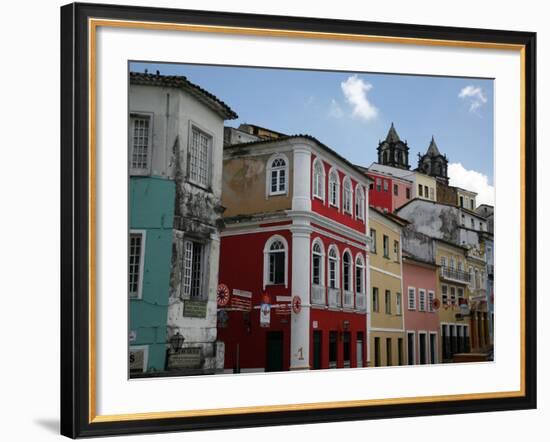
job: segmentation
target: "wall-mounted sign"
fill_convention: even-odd
[[[260,327],[269,327],[270,325],[270,319],[271,307],[269,295],[265,292],[262,296],[262,301],[260,307]]]
[[[183,348],[176,353],[170,354],[168,358],[168,369],[171,370],[196,369],[201,368],[202,365],[201,348],[195,347],[191,347],[187,348]]]
[[[143,372],[145,367],[144,366],[144,355],[145,353],[143,349],[132,349],[131,347],[129,354],[129,368],[131,372]]]
[[[318,321],[313,321],[312,323],[313,329],[318,329]]]
[[[297,314],[300,313],[301,309],[301,298],[297,295],[293,297],[292,302],[292,306],[293,312]]]
[[[231,297],[230,307],[235,310],[251,311],[252,306],[252,292],[238,289],[233,289]]]
[[[218,285],[217,292],[217,305],[221,307],[225,306],[229,303],[230,297],[230,292],[228,286],[225,284],[221,283]]]
[[[438,298],[434,298],[432,302],[432,306],[434,310],[438,310],[440,307],[440,300]]]
[[[189,317],[202,318],[206,318],[206,313],[207,301],[197,300],[184,300],[183,312],[183,316]]]

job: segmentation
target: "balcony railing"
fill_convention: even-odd
[[[336,308],[338,308],[342,306],[341,299],[341,292],[339,288],[329,288],[328,291],[328,303],[329,307]]]
[[[445,279],[466,283],[470,283],[470,275],[465,272],[456,270],[450,267],[442,266],[441,269],[441,277]]]
[[[366,295],[363,293],[357,293],[356,296],[356,309],[359,310],[366,310]]]
[[[354,307],[353,302],[353,292],[348,291],[344,291],[344,308],[352,308]]]
[[[318,285],[312,285],[311,288],[311,300],[312,304],[319,305],[326,305],[326,288],[322,286]]]

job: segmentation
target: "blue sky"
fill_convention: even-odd
[[[442,154],[446,154],[452,167],[450,171],[452,184],[486,194],[481,200],[491,200],[493,192],[493,81],[488,79],[459,78],[300,70],[143,63],[131,63],[130,70],[156,72],[169,75],[182,75],[214,94],[229,105],[240,117],[226,124],[236,127],[241,123],[252,123],[288,134],[310,134],[340,153],[354,163],[368,166],[376,160],[376,148],[380,139],[384,139],[392,121],[401,138],[407,141],[410,148],[411,169],[417,166],[417,152],[425,153],[433,134]]]

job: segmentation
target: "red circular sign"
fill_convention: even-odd
[[[438,310],[440,307],[440,300],[438,298],[434,298],[432,302],[432,306],[434,310]]]
[[[299,296],[294,296],[292,300],[292,308],[294,312],[294,313],[298,314],[301,310],[301,300]]]
[[[230,294],[229,289],[226,284],[221,283],[218,285],[217,292],[217,302],[218,306],[226,306],[228,303],[230,298]]]

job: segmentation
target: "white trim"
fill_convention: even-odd
[[[341,289],[340,278],[340,268],[339,264],[341,259],[339,249],[336,244],[332,243],[327,249],[327,288],[330,289],[330,288]],[[330,282],[330,253],[332,249],[336,249],[335,270],[335,287],[331,287]]]
[[[263,281],[263,290],[268,285],[280,285],[278,284],[271,284],[269,281],[269,260],[270,248],[273,242],[278,240],[282,242],[285,248],[284,251],[285,256],[284,281],[285,288],[288,288],[288,261],[289,249],[287,240],[283,236],[279,235],[272,235],[265,243],[263,252],[264,258]]]
[[[426,289],[422,288],[419,288],[418,291],[418,311],[421,312],[426,312],[427,310],[427,296]],[[424,305],[422,307],[422,299],[421,295],[423,294],[423,303]]]
[[[326,188],[326,174],[323,160],[317,155],[312,164],[312,170],[311,177],[312,175],[311,197],[312,199],[316,198],[326,203],[325,186]],[[322,179],[321,194],[316,193],[316,189],[317,185],[315,178],[316,164],[320,162],[322,174],[321,180]]]
[[[143,229],[130,229],[129,236],[132,234],[140,234],[141,236],[140,256],[139,271],[138,290],[135,296],[131,296],[129,292],[128,295],[129,299],[137,300],[141,300],[143,297],[143,278],[145,269],[144,268],[146,249],[146,241],[147,231]],[[128,248],[128,261],[130,251]],[[127,264],[127,269],[129,266],[129,261]],[[130,247],[130,240],[129,245]],[[129,272],[128,275],[129,278]]]
[[[412,311],[416,311],[417,307],[416,296],[416,288],[411,286],[408,286],[407,291],[407,310]],[[414,293],[413,298],[414,303],[413,301],[414,306],[411,309],[410,304],[410,290],[412,289]]]
[[[352,184],[350,177],[347,174],[342,181],[342,212],[354,216],[354,192]],[[349,189],[350,193],[349,198],[349,210],[346,209],[346,184],[349,184]]]
[[[382,273],[396,278],[397,279],[401,280],[402,279],[400,275],[390,272],[386,271],[371,265],[369,269],[374,270],[380,273]]]
[[[318,286],[324,287],[325,275],[325,259],[326,259],[324,243],[320,237],[317,237],[312,241],[311,246],[311,284],[316,285],[313,281],[314,274],[313,273],[313,260],[314,254],[313,249],[315,244],[319,244],[321,248],[320,257],[319,280]]]
[[[215,138],[215,134],[200,124],[190,119],[189,118],[188,127],[188,136],[187,145],[185,151],[185,180],[188,182],[205,190],[210,191],[212,180],[212,156],[214,148]],[[209,143],[207,151],[207,158],[206,162],[207,172],[207,183],[205,184],[190,178],[191,172],[190,150],[193,137],[193,130],[196,130],[206,135],[209,139]]]
[[[288,195],[289,191],[289,160],[287,156],[283,153],[276,153],[271,155],[267,162],[266,173],[266,198],[269,198],[271,196]],[[284,191],[277,190],[273,192],[271,189],[271,175],[273,162],[278,159],[284,160],[285,164],[284,168],[279,170],[284,170],[285,176]],[[277,188],[279,187],[279,183],[277,180]]]
[[[355,189],[355,195],[353,208],[354,214],[354,218],[357,219],[364,221],[365,219],[365,192],[362,185],[359,183],[357,183]],[[357,203],[357,199],[360,195],[362,199],[362,207],[359,208],[359,215],[358,217],[356,207]]]
[[[129,346],[128,356],[129,358],[129,353],[132,351],[138,351],[142,350],[143,352],[143,373],[147,372],[148,362],[148,357],[149,345],[140,345],[132,346],[133,345]],[[128,372],[130,372],[130,369],[128,364]],[[129,365],[129,360],[128,363]]]
[[[340,207],[340,196],[341,190],[340,177],[337,169],[333,165],[328,174],[328,203],[329,207],[333,207],[338,208]],[[331,179],[332,175],[336,175],[336,200],[333,204],[331,200],[332,198]]]
[[[128,140],[129,145],[128,150],[128,170],[130,176],[149,176],[151,173],[151,169],[153,153],[153,140],[154,118],[154,113],[149,111],[148,112],[140,111],[129,111]],[[148,119],[149,121],[147,153],[147,167],[143,169],[132,167],[133,146],[133,122],[132,120],[137,118]]]
[[[428,290],[427,293],[427,297],[428,307],[427,312],[433,313],[435,310],[433,307],[433,302],[436,298],[435,291],[433,290]]]

